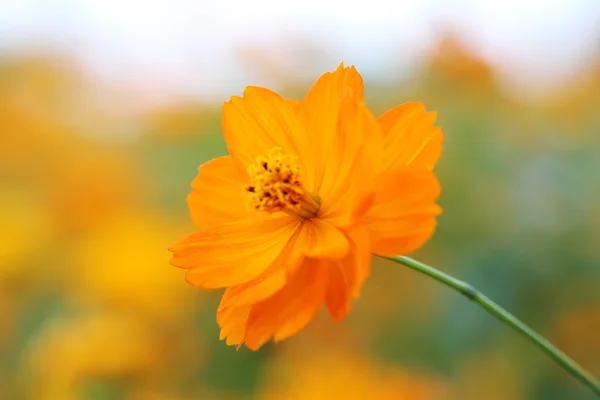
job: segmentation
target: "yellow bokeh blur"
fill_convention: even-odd
[[[125,89],[118,91],[70,57],[40,51],[0,57],[0,399],[64,400],[79,399],[176,400],[199,399],[399,399],[414,400],[515,399],[588,399],[584,390],[513,332],[460,297],[423,276],[381,260],[374,261],[373,273],[348,319],[336,325],[323,315],[296,337],[254,353],[244,348],[237,350],[220,342],[215,314],[220,294],[187,285],[183,271],[169,265],[168,246],[193,230],[185,199],[199,164],[227,152],[221,133],[220,100],[201,101],[177,96],[162,104],[148,105]],[[600,55],[581,67],[581,72],[540,100],[508,97],[496,67],[475,51],[460,34],[448,30],[424,56],[418,69],[411,76],[364,74],[367,103],[377,113],[408,100],[420,101],[439,113],[439,124],[445,132],[444,153],[437,169],[443,189],[441,204],[444,210],[435,238],[414,256],[469,281],[557,343],[592,372],[600,375],[600,290],[598,243],[600,239],[600,118]],[[300,67],[284,69],[286,54],[265,54],[241,51],[241,63],[276,81],[284,95],[299,98],[317,76],[299,75]],[[314,64],[322,65],[327,51],[307,51],[291,39],[288,48],[314,57]]]

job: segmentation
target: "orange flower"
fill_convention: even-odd
[[[199,231],[182,239],[171,247],[172,265],[187,269],[186,278],[192,285],[208,288],[226,288],[217,313],[222,339],[227,337],[227,344],[246,345],[255,351],[272,337],[276,342],[289,337],[307,325],[324,303],[335,321],[341,320],[348,312],[370,272],[370,256],[407,254],[421,246],[433,233],[440,208],[434,203],[441,190],[432,169],[440,155],[443,136],[441,130],[433,126],[436,113],[426,113],[422,104],[409,103],[393,108],[376,120],[364,103],[362,78],[355,69],[342,64],[336,71],[322,75],[301,102],[284,99],[266,88],[247,87],[242,97],[233,97],[223,105],[222,124],[230,155],[217,158],[202,165],[188,198],[191,216]]]

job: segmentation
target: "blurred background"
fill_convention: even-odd
[[[438,122],[445,132],[445,149],[437,170],[444,189],[440,203],[444,209],[435,238],[413,256],[471,283],[547,337],[596,375],[600,376],[600,8],[598,0],[514,1],[304,1],[292,4],[273,1],[68,1],[21,0],[0,2],[0,399],[65,400],[309,399],[528,400],[593,399],[592,394],[521,337],[454,292],[404,267],[375,259],[374,271],[352,313],[337,325],[323,312],[305,331],[278,345],[269,345],[255,353],[219,342],[215,314],[220,294],[193,288],[185,283],[183,273],[169,265],[168,245],[194,230],[184,201],[200,163],[226,153],[220,126],[220,105],[248,85],[261,85],[299,100],[321,73],[335,69],[340,61],[355,65],[365,78],[367,103],[377,114],[405,101],[416,100],[439,112]]]

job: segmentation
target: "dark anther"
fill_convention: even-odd
[[[289,184],[290,182],[289,178],[285,178],[283,181],[284,183]]]
[[[268,170],[268,164],[267,162],[263,162],[262,165],[265,170]]]
[[[255,192],[255,187],[253,186],[249,186],[251,187],[248,187],[247,191],[253,193]]]
[[[283,195],[288,195],[288,192],[284,190],[282,191]]]
[[[294,206],[295,205],[299,204],[299,202],[295,200],[292,199],[291,202]]]
[[[270,192],[266,192],[265,195],[267,197],[271,197],[271,196]]]

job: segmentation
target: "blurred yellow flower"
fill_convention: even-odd
[[[190,308],[185,306],[189,302],[192,291],[181,287],[180,280],[176,272],[163,267],[170,257],[162,245],[174,229],[142,213],[131,211],[114,215],[83,237],[76,251],[74,287],[80,298],[87,302],[101,302],[122,310],[129,310],[151,317],[177,317],[189,312]]]
[[[87,379],[99,378],[110,379],[141,376],[145,376],[144,385],[148,384],[148,377],[154,376],[164,362],[161,337],[147,325],[129,315],[121,314],[89,313],[84,316],[55,320],[41,332],[23,356],[20,375],[27,378],[21,382],[24,392],[32,399],[66,400],[82,398],[80,392]]]
[[[39,173],[42,166],[52,169],[54,157],[59,152],[64,154],[61,149],[68,140],[69,136],[68,130],[58,124],[54,118],[38,116],[29,109],[17,106],[12,99],[0,99],[0,118],[3,124],[2,135],[2,146],[0,146],[0,170],[10,174],[9,176],[28,177],[40,179]]]
[[[484,58],[477,54],[464,38],[452,31],[447,31],[443,33],[438,45],[431,57],[427,61],[428,65],[426,66],[434,76],[439,74],[458,88],[472,92],[482,94],[482,99],[489,101],[499,94],[499,89],[494,69]]]
[[[0,192],[0,220],[3,224],[0,228],[0,276],[0,289],[2,284],[17,276],[22,277],[29,275],[31,271],[26,266],[30,258],[34,257],[36,253],[43,251],[52,241],[53,225],[52,217],[49,213],[47,207],[30,192],[16,186],[5,187],[6,191]]]
[[[304,352],[308,357],[296,352],[292,354],[283,354],[271,367],[266,377],[263,391],[259,399],[264,400],[284,399],[289,400],[301,399],[322,400],[338,399],[355,400],[371,399],[386,400],[441,400],[449,398],[448,391],[444,382],[434,378],[410,374],[399,369],[388,366],[379,365],[369,359],[345,352],[327,350],[319,347],[319,351]]]
[[[179,141],[184,142],[191,136],[196,135],[200,132],[205,132],[210,120],[218,118],[217,109],[209,109],[204,105],[186,103],[152,110],[143,116],[143,121],[146,126],[146,132],[157,139],[168,141]]]
[[[54,215],[59,230],[69,231],[88,228],[103,219],[112,212],[125,208],[131,204],[132,194],[140,189],[135,178],[135,169],[128,154],[123,149],[78,137],[67,130],[54,119],[36,116],[31,110],[17,108],[9,104],[3,104],[0,98],[0,118],[4,123],[3,141],[0,151],[0,171],[8,182],[14,182],[32,192],[32,196],[44,198],[43,206]]]
[[[79,143],[73,142],[69,149],[70,153],[67,161],[59,161],[54,164],[52,186],[48,188],[49,194],[49,202],[61,224],[62,228],[68,230],[78,230],[90,228],[96,224],[100,224],[114,213],[126,211],[132,206],[133,193],[140,188],[135,179],[135,169],[128,159],[127,154],[117,148],[103,147],[98,144]]]
[[[370,253],[382,255],[406,254],[420,247],[433,234],[440,209],[435,203],[441,189],[432,170],[440,154],[443,137],[441,130],[433,126],[436,116],[417,103],[408,103],[394,108],[376,119],[365,105],[362,78],[354,68],[342,65],[336,71],[322,75],[301,102],[284,99],[266,88],[247,87],[243,97],[233,97],[223,105],[222,125],[230,155],[217,158],[201,166],[188,199],[191,217],[200,230],[171,246],[173,265],[187,269],[186,278],[191,284],[207,288],[227,288],[219,307],[217,319],[227,343],[257,349],[271,338],[277,341],[290,337],[307,325],[324,303],[333,319],[339,322],[348,312],[370,271]]]

